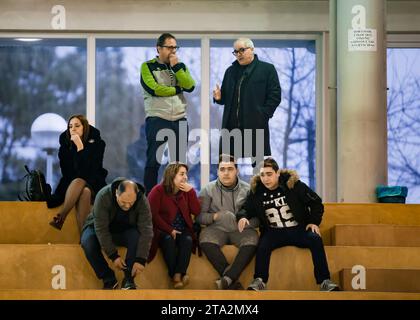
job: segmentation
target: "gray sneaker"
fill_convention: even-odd
[[[262,278],[255,278],[248,287],[247,290],[251,290],[258,291],[264,290],[266,289],[266,285],[263,281]]]
[[[333,282],[329,279],[327,279],[323,281],[320,286],[320,291],[326,291],[324,292],[333,291],[338,291],[340,290],[338,285]]]
[[[229,285],[229,283],[227,279],[225,278],[227,277],[221,277],[221,278],[215,281],[216,286],[218,290],[224,290],[228,289]]]

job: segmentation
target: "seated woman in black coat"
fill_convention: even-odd
[[[106,185],[105,179],[108,172],[103,167],[103,159],[105,147],[105,143],[101,138],[100,131],[89,124],[84,115],[72,115],[68,121],[68,129],[61,134],[59,140],[60,144],[59,155],[60,165],[62,177],[54,194],[47,199],[47,204],[49,208],[57,207],[64,203],[63,207],[49,224],[60,231],[66,218],[66,217],[73,207],[76,206],[76,215],[79,231],[81,231],[85,220],[90,211],[95,196],[100,189]]]

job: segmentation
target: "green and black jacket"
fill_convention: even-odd
[[[144,63],[141,65],[141,84],[143,88],[146,117],[158,117],[170,121],[175,121],[185,117],[187,104],[183,92],[193,92],[195,84],[185,64],[181,62],[172,67],[162,62],[157,57]]]

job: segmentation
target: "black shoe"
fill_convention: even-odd
[[[238,280],[234,281],[229,284],[229,283],[226,276],[223,276],[223,277],[215,281],[215,282],[217,289],[222,290],[242,290],[244,289],[242,285]]]
[[[64,221],[60,215],[61,214],[57,214],[57,216],[52,218],[54,219],[50,222],[49,223],[51,226],[58,230],[61,230],[63,226],[64,222]]]
[[[237,281],[234,281],[230,286],[229,285],[227,289],[230,290],[244,290],[244,288],[240,282],[236,280]]]
[[[121,289],[124,290],[136,290],[137,288],[137,287],[134,281],[134,278],[130,277],[124,277],[123,281],[122,282]]]
[[[104,284],[103,289],[106,290],[113,290],[118,288],[118,282],[115,278],[111,280],[104,280]]]

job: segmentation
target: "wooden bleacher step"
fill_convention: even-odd
[[[321,231],[327,255],[332,280],[340,284],[343,289],[352,291],[333,293],[320,293],[314,279],[310,250],[293,247],[278,248],[272,253],[268,291],[256,293],[245,291],[222,292],[215,290],[214,282],[218,275],[204,256],[192,255],[189,269],[190,285],[184,290],[167,290],[172,287],[160,251],[155,259],[136,280],[141,290],[134,292],[105,292],[101,290],[102,284],[95,276],[81,249],[74,211],[70,213],[62,230],[58,231],[47,224],[60,209],[47,209],[45,202],[0,202],[0,287],[0,299],[66,299],[251,299],[420,299],[417,282],[420,277],[420,247],[417,236],[420,226],[420,205],[388,204],[348,204],[326,203]],[[351,267],[358,265],[366,269],[368,290],[385,290],[381,292],[356,291],[348,287],[356,274],[351,274]],[[239,281],[246,287],[253,279],[254,259],[243,272]],[[222,248],[230,263],[238,250],[232,246]],[[384,278],[395,279],[390,283],[396,287],[386,287],[383,283]],[[121,281],[122,273],[117,271],[117,278]],[[125,249],[120,249],[120,255],[125,256]],[[53,290],[62,288],[63,283],[66,290]],[[403,277],[402,281],[397,281],[398,277]],[[61,278],[64,270],[65,279]]]
[[[0,300],[107,300],[135,300],[139,301],[148,300],[162,300],[161,304],[165,304],[165,300],[203,300],[208,301],[215,300],[219,301],[224,300],[227,304],[231,300],[256,300],[248,303],[258,304],[258,300],[420,300],[420,294],[416,293],[397,293],[344,291],[340,292],[293,291],[277,291],[269,290],[257,292],[243,290],[239,291],[225,290],[161,290],[142,289],[136,290],[30,290],[26,289],[18,290],[5,290],[0,289]]]
[[[77,228],[74,209],[68,216],[62,230],[58,231],[53,228],[48,224],[59,210],[59,208],[52,209],[48,209],[45,202],[32,202],[4,201],[0,203],[0,243],[35,244],[79,244],[79,232]],[[332,240],[331,231],[335,224],[353,224],[356,222],[359,224],[390,224],[401,225],[420,226],[420,205],[392,204],[347,204],[325,203],[325,211],[321,228],[322,237],[325,245],[332,245]]]
[[[335,225],[340,224],[380,224],[401,225],[420,226],[420,204],[402,204],[366,203],[325,203],[324,205],[325,209],[321,229],[324,244],[328,245],[332,245],[332,232],[330,232]]]
[[[10,245],[1,244],[0,249],[0,289],[50,289],[64,284],[64,288],[72,290],[97,289],[102,288],[102,282],[97,279],[93,271],[88,263],[80,246],[67,244],[55,245]],[[327,246],[326,249],[332,280],[338,283],[340,270],[355,265],[362,265],[366,268],[399,268],[420,269],[420,247],[363,247]],[[268,290],[291,290],[320,291],[314,280],[310,250],[293,247],[284,247],[273,252],[270,267],[270,278],[268,282]],[[190,276],[190,283],[187,289],[204,290],[211,290],[215,289],[214,281],[218,278],[217,274],[204,256],[192,255],[188,272]],[[171,283],[161,254],[158,251],[158,256],[147,266],[144,273],[135,280],[141,289],[171,289]],[[243,285],[247,286],[252,280],[255,262],[253,259],[242,274],[240,280]],[[232,246],[225,246],[223,250],[230,261],[238,249]],[[125,257],[125,249],[121,248],[120,254]],[[121,280],[122,272],[117,272],[117,278]],[[61,276],[65,275],[64,281]]]
[[[347,246],[383,246],[392,247],[396,246],[403,247],[420,247],[420,226],[384,225],[386,224],[341,224],[339,225],[335,225],[332,229],[332,245]]]
[[[80,239],[79,232],[77,226],[74,208],[69,214],[61,231],[55,229],[48,224],[58,212],[60,208],[48,209],[45,202],[0,202],[0,243],[5,244],[78,244]]]
[[[363,271],[364,275],[351,268],[345,268],[340,271],[340,277],[343,289],[347,291],[387,292],[397,292],[416,293],[420,293],[420,269],[411,269],[401,268],[397,269],[381,268],[367,268]],[[364,278],[359,278],[361,274]],[[358,278],[354,278],[356,274]]]

